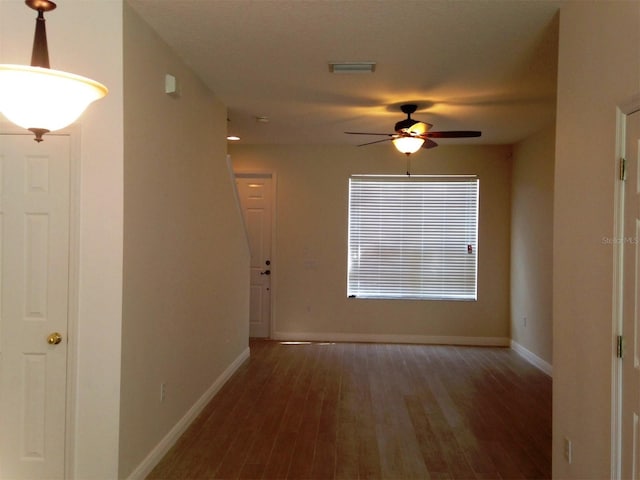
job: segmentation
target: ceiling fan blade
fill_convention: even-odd
[[[424,143],[423,142],[422,148],[428,149],[433,148],[438,146],[438,144],[432,140],[431,140],[427,138]]]
[[[417,122],[405,130],[407,131],[406,132],[413,135],[424,135],[429,129],[433,127],[433,125],[428,123],[422,122]]]
[[[390,136],[392,136],[396,134],[384,133],[376,133],[358,132],[343,132],[346,134],[366,135],[373,135]]]
[[[363,146],[379,143],[392,140],[392,138],[386,138],[388,139],[384,139],[370,142],[358,145],[357,145],[358,147]]]
[[[428,132],[424,135],[430,138],[459,138],[478,137],[482,136],[480,131],[437,131],[435,132]]]

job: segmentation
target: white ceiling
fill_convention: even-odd
[[[413,118],[434,124],[433,130],[482,130],[481,139],[438,140],[438,144],[465,143],[501,144],[517,142],[553,121],[555,106],[557,45],[557,16],[562,0],[130,0],[130,4],[201,77],[229,110],[230,129],[248,144],[356,144],[381,138],[343,134],[347,131],[392,133],[395,122],[405,118],[399,108],[402,103],[416,103],[420,106]],[[374,61],[377,65],[373,74],[331,74],[328,67],[330,61],[345,62]],[[270,118],[268,124],[255,121],[258,115]]]

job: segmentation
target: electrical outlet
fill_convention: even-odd
[[[565,437],[564,440],[564,457],[567,462],[567,463],[571,464],[572,462],[572,444],[571,440]]]
[[[163,402],[164,402],[166,395],[166,385],[165,383],[161,383],[160,388],[160,401]]]

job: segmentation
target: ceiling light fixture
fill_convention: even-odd
[[[239,141],[240,139],[240,137],[231,133],[228,130],[228,134],[226,138],[229,141]],[[227,118],[228,125],[230,125],[230,120],[231,119]]]
[[[358,73],[372,73],[375,71],[376,63],[374,62],[329,62],[329,72],[339,74]]]
[[[13,123],[34,133],[36,142],[44,141],[42,136],[49,132],[61,129],[71,124],[83,113],[90,103],[102,98],[108,93],[108,89],[103,85],[91,79],[70,73],[50,69],[44,13],[55,9],[57,4],[48,0],[25,0],[26,5],[38,12],[36,23],[32,53],[31,66],[22,65],[0,64],[0,112]]]
[[[393,139],[392,142],[397,150],[402,153],[409,155],[416,152],[421,148],[425,141],[425,139],[420,137],[407,135],[408,136],[399,136]]]

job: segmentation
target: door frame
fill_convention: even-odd
[[[75,442],[75,422],[77,382],[77,332],[79,304],[79,295],[80,205],[81,179],[80,128],[77,124],[61,130],[46,135],[49,136],[68,136],[69,145],[69,251],[67,326],[65,339],[67,344],[65,406],[65,441],[64,476],[71,480],[75,478],[75,471],[74,467],[76,447]],[[33,134],[6,121],[0,120],[0,136],[32,136]]]
[[[622,307],[623,293],[623,254],[624,246],[622,242],[613,242],[613,280],[612,303],[612,330],[611,353],[612,362],[611,421],[611,479],[616,480],[621,479],[622,467],[622,405],[623,373],[622,363],[617,356],[616,337],[623,334],[623,311]],[[626,155],[626,120],[627,116],[640,110],[640,91],[626,101],[616,106],[616,141],[614,163],[614,238],[622,238],[624,234],[624,207],[624,183],[619,179],[620,171],[620,159]]]
[[[68,135],[70,144],[70,183],[69,212],[69,270],[68,303],[67,338],[68,342],[67,357],[67,395],[65,453],[65,474],[70,480],[75,479],[75,464],[76,450],[75,433],[76,403],[78,375],[78,345],[79,299],[80,277],[80,225],[81,213],[80,209],[81,191],[81,138],[79,126],[75,126],[62,130],[62,134]]]
[[[277,286],[278,268],[276,240],[277,202],[277,176],[276,172],[271,170],[239,169],[233,169],[234,178],[233,183],[237,198],[241,216],[246,232],[246,225],[242,208],[235,180],[239,176],[246,177],[267,178],[271,178],[271,253],[270,258],[272,263],[276,266],[271,273],[270,286],[270,300],[269,339],[277,338],[275,329],[276,321],[276,308]]]

